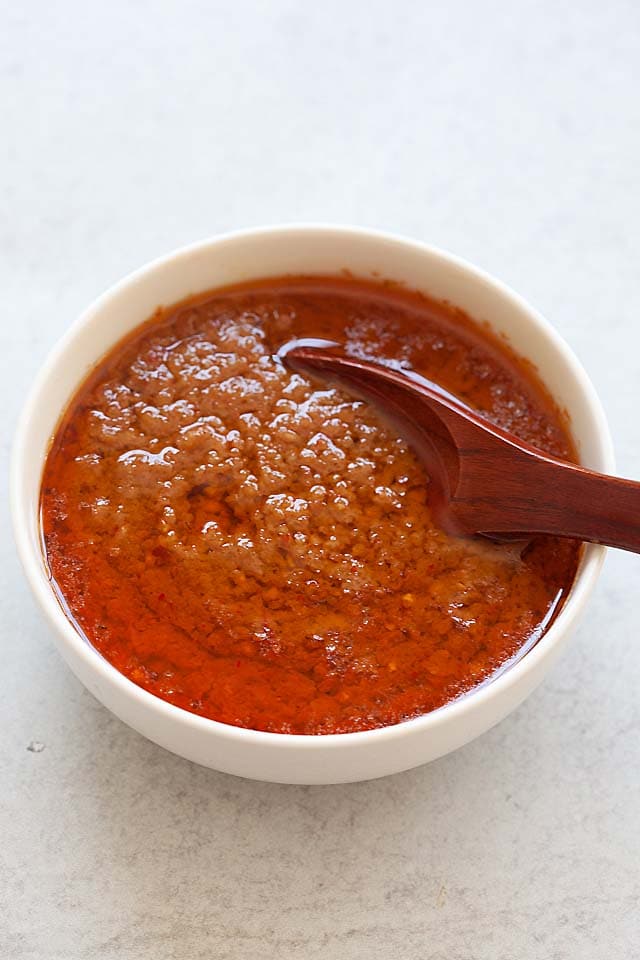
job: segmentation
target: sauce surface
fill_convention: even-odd
[[[436,527],[430,515],[428,476],[408,445],[369,406],[338,389],[288,371],[276,354],[291,339],[312,337],[339,341],[349,354],[417,370],[502,427],[556,456],[575,458],[561,415],[532,369],[499,340],[456,309],[393,286],[346,278],[287,277],[210,292],[160,311],[108,354],[76,393],[56,433],[44,469],[41,502],[43,542],[52,579],[65,610],[86,639],[123,674],[157,696],[197,714],[234,725],[282,733],[320,734],[350,732],[396,723],[439,708],[497,674],[539,639],[571,586],[579,558],[579,544],[548,537],[510,545],[451,537]]]

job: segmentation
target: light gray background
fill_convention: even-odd
[[[537,305],[572,344],[596,383],[611,420],[621,474],[640,477],[640,286],[640,8],[635,0],[370,2],[161,2],[57,3],[3,3],[0,149],[2,190],[0,311],[3,461],[7,460],[15,417],[40,361],[70,322],[99,292],[135,267],[180,245],[235,227],[304,219],[357,223],[400,232],[452,249],[499,276]],[[560,665],[521,709],[477,742],[428,767],[373,783],[323,788],[285,787],[243,781],[193,766],[146,741],[107,713],[75,680],[55,652],[20,573],[3,507],[2,552],[0,955],[5,960],[166,960],[300,958],[438,960],[635,957],[639,954],[638,909],[640,871],[638,557],[612,553],[586,619]]]

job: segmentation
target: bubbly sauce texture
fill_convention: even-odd
[[[430,515],[428,476],[408,445],[371,407],[340,390],[288,371],[276,353],[290,339],[312,337],[339,341],[349,354],[420,372],[505,429],[559,457],[573,457],[561,416],[532,370],[496,338],[455,309],[386,285],[352,279],[292,277],[251,283],[209,293],[161,311],[111,351],[78,391],[56,433],[44,470],[41,505],[43,539],[51,576],[66,611],[90,643],[123,674],[155,695],[202,716],[240,726],[283,733],[320,734],[350,732],[391,724],[439,708],[494,676],[535,643],[562,602],[576,574],[580,545],[547,536],[509,545],[453,538],[436,527]]]

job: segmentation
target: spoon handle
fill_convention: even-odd
[[[602,544],[640,553],[640,482],[605,475],[568,463],[538,456],[530,457],[525,454],[520,472],[511,462],[509,474],[502,477],[499,495],[495,504],[496,534],[510,532],[539,532]]]

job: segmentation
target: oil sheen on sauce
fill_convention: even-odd
[[[74,396],[53,440],[43,475],[41,505],[43,542],[54,588],[78,630],[118,671],[157,696],[204,717],[259,730],[308,734],[344,733],[388,725],[435,710],[496,676],[537,641],[561,604],[575,576],[580,547],[549,536],[509,545],[450,537],[433,523],[429,507],[429,479],[411,449],[369,406],[338,389],[287,371],[277,351],[291,339],[316,338],[339,342],[349,354],[423,374],[502,427],[556,456],[573,457],[563,419],[532,369],[500,341],[456,309],[392,286],[351,278],[285,277],[210,292],[160,311],[106,356]]]

